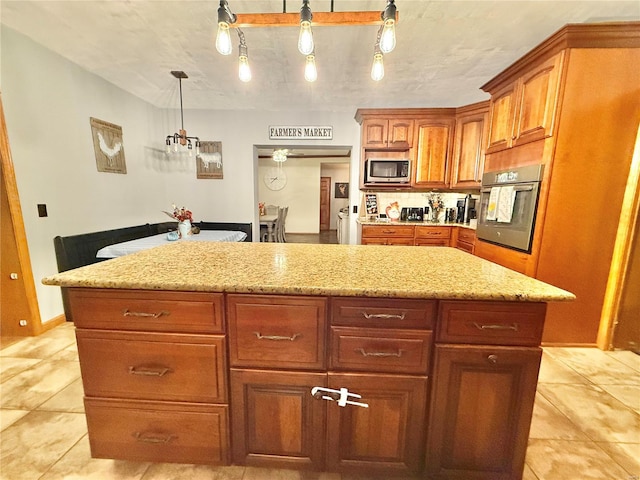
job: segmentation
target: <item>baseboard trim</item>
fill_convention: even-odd
[[[46,322],[42,322],[42,328],[40,333],[43,333],[52,329],[66,322],[66,318],[64,314],[60,314],[62,315],[57,316]]]

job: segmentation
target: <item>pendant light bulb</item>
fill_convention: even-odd
[[[382,34],[380,40],[380,49],[382,53],[389,53],[394,50],[396,45],[395,24],[395,19],[387,19],[384,23]]]
[[[375,81],[380,81],[384,76],[384,71],[383,56],[381,52],[377,51],[374,54],[374,58],[371,73],[371,78]]]
[[[309,0],[304,0],[300,12],[300,29],[298,43],[298,50],[304,55],[311,55],[314,50],[314,42],[311,28],[312,14],[309,4]]]
[[[239,58],[239,79],[244,82],[248,82],[251,80],[252,76],[249,64],[248,57],[241,55]]]
[[[307,55],[305,65],[305,72],[304,76],[306,81],[313,82],[317,80],[317,71],[315,61],[315,54],[310,54],[312,55]]]
[[[314,48],[314,43],[313,36],[311,28],[311,23],[306,21],[302,21],[300,25],[300,31],[299,35],[298,48],[300,52],[305,55],[309,55],[313,52]]]
[[[223,55],[230,55],[232,52],[232,46],[230,32],[228,23],[224,22],[219,22],[218,27],[216,38],[216,48],[219,53]]]

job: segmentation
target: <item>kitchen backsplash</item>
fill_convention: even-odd
[[[440,194],[446,208],[456,208],[458,199],[464,199],[468,193],[438,192],[406,192],[390,191],[374,192],[369,191],[365,192],[361,192],[360,205],[364,205],[364,194],[376,193],[378,200],[378,212],[384,214],[387,206],[394,202],[398,203],[399,208],[406,207],[424,207],[429,205],[428,200],[429,193]],[[472,194],[472,198],[476,200],[479,205],[479,194]],[[360,216],[365,216],[364,209],[360,209]],[[444,215],[444,210],[440,214],[442,222]]]

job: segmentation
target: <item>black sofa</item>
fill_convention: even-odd
[[[162,222],[164,223],[148,224],[63,237],[57,235],[54,239],[54,245],[58,270],[60,272],[99,262],[107,259],[96,258],[97,251],[109,245],[176,230],[177,222]],[[241,231],[247,234],[245,242],[252,242],[252,223],[203,222],[205,221],[192,224],[203,230],[222,230]]]

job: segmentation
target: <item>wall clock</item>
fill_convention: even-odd
[[[263,179],[266,186],[268,188],[275,191],[283,189],[287,182],[286,172],[281,168],[271,167],[264,176]]]

